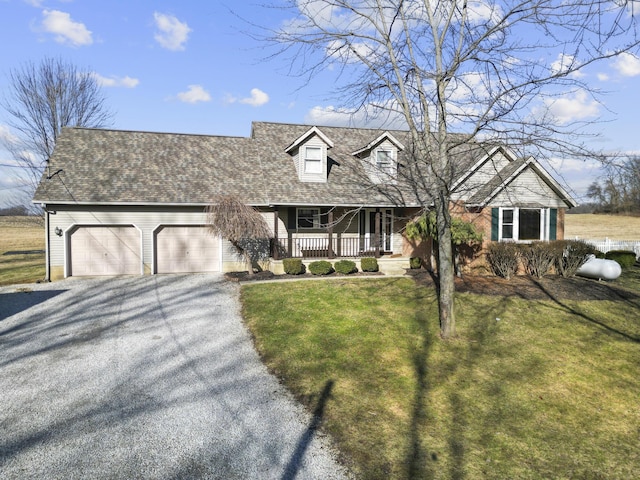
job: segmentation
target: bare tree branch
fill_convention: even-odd
[[[222,237],[230,242],[244,259],[249,275],[253,275],[253,262],[268,257],[270,253],[269,248],[269,240],[272,234],[266,222],[260,213],[251,206],[245,204],[236,197],[227,195],[215,197],[207,208],[207,222],[209,230],[213,235]]]
[[[335,95],[345,109],[403,124],[409,130],[412,141],[409,165],[405,165],[400,174],[408,188],[403,189],[394,184],[370,186],[383,191],[400,206],[409,203],[435,209],[438,236],[440,321],[442,337],[455,335],[450,207],[454,183],[460,172],[456,163],[458,155],[466,148],[477,148],[480,142],[506,144],[524,157],[550,158],[555,155],[578,157],[597,156],[585,143],[584,127],[593,122],[591,117],[568,118],[557,102],[568,95],[578,96],[585,101],[597,101],[600,92],[590,87],[580,74],[587,66],[639,48],[636,19],[628,13],[634,2],[604,2],[600,0],[466,1],[390,0],[289,0],[287,4],[293,17],[283,26],[270,32],[264,40],[277,48],[276,54],[291,60],[291,71],[309,80],[328,67],[337,72]]]
[[[66,126],[103,127],[110,123],[112,114],[106,106],[104,97],[93,71],[79,69],[74,65],[61,59],[46,57],[38,64],[30,62],[9,72],[9,88],[0,104],[9,115],[9,125],[14,136],[4,139],[5,148],[11,153],[17,164],[21,166],[29,180],[26,188],[31,197],[35,190],[54,148],[61,129]]]

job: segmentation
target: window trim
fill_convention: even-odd
[[[304,147],[304,173],[317,175],[323,173],[323,162],[324,150],[322,146],[311,145]],[[312,158],[308,155],[309,150],[319,151],[318,158]],[[313,165],[315,169],[313,170],[308,167],[311,165]]]
[[[519,243],[530,243],[536,241],[548,241],[550,236],[550,208],[542,207],[537,208],[515,207],[499,207],[498,226],[498,241],[511,241]],[[537,210],[540,214],[540,238],[536,239],[520,239],[520,210]],[[503,223],[504,216],[504,212],[509,210],[513,211],[513,223]],[[503,229],[504,225],[512,225],[512,238],[504,238],[503,233]]]
[[[316,207],[301,207],[296,209],[296,230],[306,230],[319,229],[321,228],[320,224],[321,224],[320,220],[321,212],[320,208]],[[300,226],[300,212],[305,210],[314,212],[311,217],[311,222],[314,226]],[[310,217],[302,217],[307,219]]]
[[[375,151],[376,161],[376,165],[379,170],[385,171],[385,168],[391,169],[393,165],[394,160],[393,155],[393,150],[384,148],[380,148]],[[385,166],[381,165],[382,162],[380,161],[379,156],[382,153],[386,153],[387,162],[383,162],[387,165]]]

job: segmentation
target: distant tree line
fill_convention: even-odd
[[[635,156],[608,162],[604,166],[605,175],[601,180],[593,182],[588,188],[587,195],[595,205],[595,213],[602,213],[640,214],[640,157]]]

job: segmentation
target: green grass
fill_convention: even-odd
[[[43,279],[45,275],[45,253],[17,254],[10,254],[16,252],[44,250],[44,227],[38,225],[36,219],[27,217],[0,217],[0,285],[31,283]]]
[[[456,295],[458,338],[444,343],[438,336],[437,305],[433,291],[405,279],[344,279],[327,281],[246,285],[242,287],[243,314],[266,363],[311,410],[323,411],[324,426],[334,437],[349,466],[362,478],[508,479],[633,478],[640,467],[640,373],[640,300],[625,301],[553,302],[464,294]],[[328,398],[321,393],[332,387]]]

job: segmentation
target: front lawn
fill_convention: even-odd
[[[640,374],[640,298],[609,301],[536,300],[465,293],[456,296],[458,338],[445,343],[438,338],[437,307],[433,289],[404,278],[346,279],[248,285],[242,287],[243,314],[266,363],[311,410],[322,414],[324,428],[331,433],[344,455],[346,463],[362,478],[513,479],[586,478],[635,478],[640,467]]]

